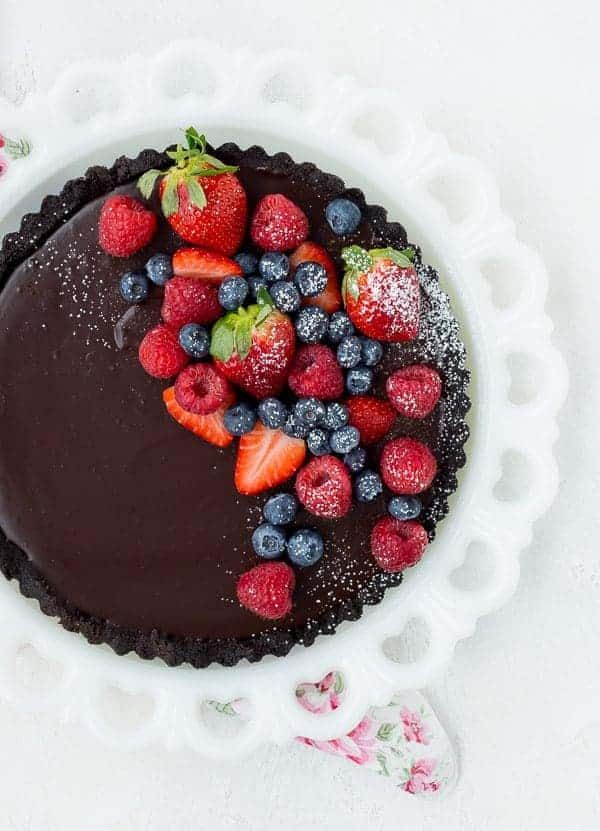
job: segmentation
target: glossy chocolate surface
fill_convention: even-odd
[[[342,520],[322,521],[301,512],[295,525],[317,527],[325,537],[326,553],[318,566],[298,572],[293,615],[269,624],[240,607],[235,596],[235,578],[258,561],[249,542],[265,497],[240,497],[233,484],[234,447],[219,451],[178,426],[166,413],[160,393],[169,384],[146,376],[139,363],[136,349],[143,334],[158,321],[162,290],[155,286],[147,303],[130,308],[117,291],[122,271],[141,267],[154,251],[174,251],[181,243],[161,218],[159,233],[148,248],[126,261],[107,256],[97,245],[97,218],[104,196],[85,204],[12,272],[0,297],[0,524],[7,539],[26,555],[48,590],[71,610],[130,633],[163,633],[176,639],[240,640],[250,645],[247,658],[267,653],[270,634],[279,633],[292,642],[335,626],[345,604],[378,599],[382,587],[399,579],[382,574],[369,554],[369,535],[375,519],[385,513],[385,496],[370,506],[358,505]],[[389,348],[381,372],[421,359],[438,366],[445,380],[444,398],[432,416],[422,422],[399,421],[394,433],[417,436],[428,443],[439,458],[440,476],[425,498],[425,523],[430,533],[446,510],[447,495],[455,486],[455,471],[463,462],[462,448],[466,435],[455,433],[466,409],[463,349],[432,270],[423,268],[423,334],[415,344]],[[349,240],[335,237],[324,222],[324,205],[344,187],[334,176],[311,183],[308,166],[264,164],[263,154],[227,146],[219,154],[228,161],[237,161],[251,207],[262,194],[281,191],[299,204],[310,218],[312,239],[325,245],[335,257]],[[403,229],[375,209],[349,241],[369,247],[406,244]],[[135,195],[135,184],[125,184],[118,191]],[[182,651],[182,659],[202,664]]]

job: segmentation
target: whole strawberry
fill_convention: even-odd
[[[342,257],[346,265],[342,288],[342,294],[348,315],[353,323],[363,334],[380,341],[397,342],[413,340],[418,335],[420,314],[420,292],[419,281],[413,265],[404,253],[391,248],[366,250],[356,245],[343,248]]]
[[[162,211],[174,230],[186,241],[231,255],[238,249],[244,235],[247,212],[247,200],[245,192],[235,173],[238,168],[226,165],[206,152],[206,140],[195,128],[191,127],[185,131],[188,147],[178,145],[176,150],[166,153],[176,163],[166,171],[153,169],[146,172],[138,181],[138,186],[145,198],[150,198],[156,182],[160,177],[159,189]]]
[[[260,399],[278,394],[284,387],[295,350],[295,332],[291,320],[276,309],[266,288],[260,288],[258,295],[258,303],[227,314],[215,323],[212,331],[210,352],[220,373],[253,396]]]

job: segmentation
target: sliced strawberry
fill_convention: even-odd
[[[238,263],[222,254],[205,249],[199,248],[185,247],[175,252],[172,259],[174,275],[198,279],[218,285],[228,276],[242,276],[242,269]]]
[[[259,422],[251,431],[240,438],[235,471],[235,485],[239,492],[248,495],[253,495],[277,486],[293,476],[303,463],[306,455],[306,446],[303,440],[291,437],[279,430],[269,429]]]
[[[181,407],[176,400],[174,387],[169,387],[163,391],[163,400],[168,412],[180,425],[211,444],[220,447],[228,447],[233,440],[233,436],[225,429],[223,419],[224,413],[235,401],[234,394],[217,410],[208,415],[200,415],[191,413]]]
[[[320,294],[314,297],[304,298],[303,305],[317,305],[330,314],[342,308],[342,298],[340,288],[340,282],[337,275],[335,264],[325,248],[311,241],[306,241],[299,246],[290,257],[290,264],[292,271],[301,263],[308,261],[316,262],[323,266],[327,273],[328,281],[325,290]]]

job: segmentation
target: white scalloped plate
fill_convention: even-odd
[[[171,143],[178,128],[199,123],[215,144],[231,139],[243,146],[258,142],[270,151],[287,150],[298,160],[308,159],[363,189],[369,201],[384,205],[423,248],[425,259],[438,267],[462,325],[473,374],[468,462],[448,516],[422,563],[405,575],[405,581],[356,622],[342,625],[334,637],[320,637],[310,649],[297,647],[285,658],[198,670],[119,656],[66,631],[4,581],[0,581],[0,693],[18,704],[86,723],[102,740],[135,747],[159,740],[171,747],[190,746],[212,757],[234,756],[266,740],[281,742],[300,734],[327,739],[351,729],[369,705],[385,704],[394,690],[422,687],[447,663],[458,640],[472,634],[478,617],[504,603],[517,585],[518,554],[531,540],[533,523],[551,503],[557,487],[557,471],[551,448],[557,436],[556,413],[566,393],[566,367],[550,340],[552,325],[544,312],[547,278],[541,259],[516,239],[513,223],[500,210],[496,186],[477,162],[451,153],[444,138],[429,131],[415,114],[407,115],[393,92],[362,88],[351,79],[335,77],[294,53],[223,52],[202,41],[185,41],[149,58],[136,56],[118,64],[82,64],[69,68],[48,95],[31,97],[21,109],[0,104],[0,132],[32,141],[32,154],[11,164],[0,182],[0,234],[16,228],[23,212],[38,209],[41,198],[93,163],[110,164],[116,156]],[[334,668],[345,674],[348,692],[340,709],[317,718],[296,704],[295,689],[299,683],[318,679]],[[243,730],[229,739],[214,734],[199,716],[199,704],[207,698],[224,701],[239,697],[249,699],[250,717]],[[427,628],[429,645],[413,663],[392,660],[383,645],[416,619]],[[466,589],[451,576],[468,557],[491,565],[487,583]],[[114,708],[114,696],[144,696],[128,702],[133,718],[125,718],[127,699]]]

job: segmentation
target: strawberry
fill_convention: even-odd
[[[270,429],[258,422],[254,428],[240,438],[234,478],[237,490],[242,494],[253,495],[277,486],[293,476],[303,463],[306,455],[306,446],[303,440],[286,435],[283,431]]]
[[[138,356],[144,370],[153,377],[164,379],[169,378],[179,373],[189,362],[189,358],[180,345],[177,333],[166,325],[160,324],[147,332],[139,345]]]
[[[101,209],[99,219],[99,244],[106,253],[116,257],[128,257],[144,247],[151,241],[157,229],[157,218],[154,212],[145,207],[139,200],[129,196],[114,195],[107,198]]]
[[[258,247],[268,251],[288,251],[299,245],[307,239],[309,231],[309,220],[299,206],[280,193],[273,193],[262,197],[257,204],[250,225],[250,235],[253,241]]]
[[[292,271],[301,263],[308,261],[317,262],[325,268],[328,280],[325,290],[317,296],[304,298],[303,305],[317,305],[330,314],[342,308],[342,299],[340,291],[340,284],[337,276],[335,264],[326,250],[321,246],[311,241],[305,241],[290,255],[290,264]]]
[[[207,415],[217,410],[228,400],[232,399],[233,391],[228,381],[220,375],[212,365],[205,363],[196,363],[186,367],[180,372],[175,383],[175,394],[178,404],[189,412],[200,415]]]
[[[205,249],[185,247],[176,251],[172,258],[173,271],[175,275],[202,280],[209,283],[213,283],[218,286],[228,276],[242,276],[242,268],[238,263],[222,254]]]
[[[422,419],[429,415],[438,403],[441,394],[442,382],[439,373],[434,369],[426,365],[420,364],[401,368],[388,377],[386,384],[386,390],[389,400],[398,412],[408,418]]]
[[[325,400],[335,400],[341,396],[344,388],[344,376],[334,353],[329,347],[318,344],[304,345],[299,348],[290,369],[288,384],[293,393],[299,397],[315,397]]]
[[[180,425],[211,444],[223,448],[229,446],[233,440],[233,436],[225,429],[223,419],[224,413],[235,401],[234,394],[217,410],[207,415],[192,414],[180,406],[175,397],[175,387],[170,387],[163,391],[163,398],[167,411]]]
[[[269,620],[276,620],[286,616],[292,610],[292,596],[295,586],[295,575],[293,569],[285,562],[271,562],[260,564],[241,575],[236,584],[236,592],[240,604],[260,617]]]
[[[164,321],[172,327],[178,329],[188,323],[208,324],[213,322],[220,317],[222,310],[218,300],[218,291],[215,286],[192,278],[176,276],[169,280],[165,286],[161,314]]]
[[[413,340],[418,335],[420,312],[420,287],[416,271],[406,253],[391,248],[366,250],[354,244],[341,250],[346,265],[342,288],[342,294],[348,315],[353,323],[363,334],[380,341],[397,342]]]
[[[378,564],[384,571],[396,573],[414,565],[420,560],[428,542],[427,532],[421,524],[415,521],[401,521],[392,517],[384,517],[375,524],[371,534],[371,553]]]
[[[352,482],[349,470],[341,460],[330,454],[313,458],[298,474],[295,485],[296,492],[300,502],[308,511],[317,516],[327,518],[340,518],[349,512],[352,502]]]
[[[407,437],[401,437],[388,442],[383,449],[380,459],[380,470],[382,478],[387,487],[395,493],[407,495],[416,495],[427,489],[432,483],[437,473],[437,462],[435,457],[426,445],[415,439]]]
[[[370,396],[354,396],[345,401],[349,411],[349,424],[359,430],[361,437],[361,443],[366,445],[375,443],[384,437],[391,428],[396,418],[396,414],[393,407],[386,401]]]
[[[291,320],[276,309],[267,290],[262,286],[258,294],[258,303],[227,314],[216,323],[212,331],[210,351],[220,372],[226,377],[256,398],[264,398],[277,395],[284,387],[295,350],[295,332]]]
[[[176,151],[167,151],[167,155],[176,163],[166,171],[152,169],[143,174],[138,181],[138,187],[146,199],[150,198],[156,182],[160,177],[159,189],[162,211],[174,230],[186,241],[230,255],[237,250],[244,236],[247,214],[247,200],[245,192],[235,173],[238,168],[226,165],[206,152],[206,140],[195,128],[191,127],[185,131],[188,147],[177,146]]]

